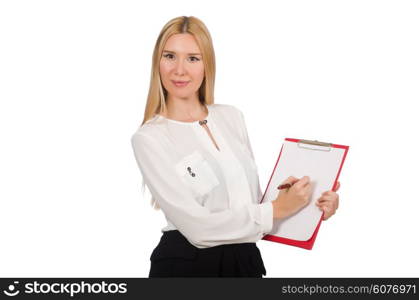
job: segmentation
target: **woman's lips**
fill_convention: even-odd
[[[188,81],[173,81],[172,79],[172,83],[177,87],[184,87],[190,82]]]

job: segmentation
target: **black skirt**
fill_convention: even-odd
[[[172,230],[164,232],[157,247],[154,249],[150,257],[151,265],[149,277],[251,277],[262,277],[266,272],[260,252],[255,243],[246,243],[221,245],[208,248],[198,248],[193,245],[177,230]]]

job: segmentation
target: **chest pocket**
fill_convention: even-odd
[[[192,190],[195,196],[202,196],[210,192],[214,188],[220,184],[218,180],[216,175],[211,167],[201,154],[197,151],[194,151],[193,153],[186,156],[181,159],[175,166],[177,174],[181,177],[183,182]]]

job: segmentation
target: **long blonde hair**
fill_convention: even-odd
[[[174,34],[187,33],[192,34],[196,40],[202,55],[204,67],[204,78],[199,90],[199,100],[201,104],[206,105],[214,104],[214,95],[215,73],[216,69],[215,60],[215,55],[212,40],[209,31],[203,22],[198,18],[191,16],[182,16],[173,19],[165,24],[160,33],[155,44],[153,53],[152,62],[151,76],[149,89],[142,125],[157,114],[161,114],[167,110],[166,103],[167,92],[162,84],[160,76],[160,61],[164,47],[168,39]],[[152,206],[157,210],[160,208],[152,196],[151,201]],[[143,178],[143,193],[145,183]]]

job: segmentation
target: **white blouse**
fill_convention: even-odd
[[[145,183],[166,217],[167,225],[160,231],[179,230],[189,242],[199,248],[205,248],[225,244],[256,242],[273,229],[273,208],[271,202],[259,203],[262,197],[257,169],[247,132],[243,113],[234,106],[225,104],[213,104],[208,106],[207,126],[220,150],[218,150],[204,126],[197,122],[182,122],[156,115],[138,128],[132,136],[131,141],[135,157]]]

